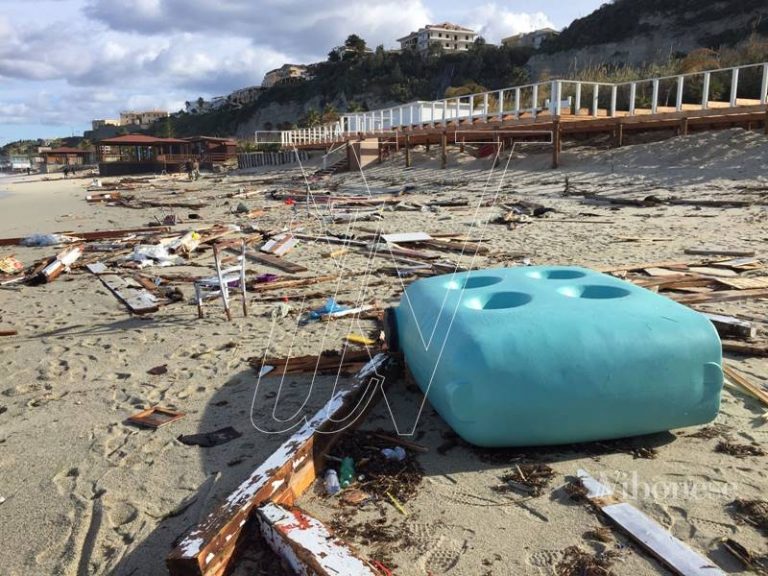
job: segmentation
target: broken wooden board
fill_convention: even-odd
[[[762,289],[768,288],[768,276],[760,276],[758,277],[747,277],[725,278],[718,279],[720,283],[739,290]]]
[[[694,304],[714,302],[719,302],[743,300],[755,298],[768,298],[768,288],[764,289],[746,290],[733,290],[717,291],[706,294],[696,294],[677,296],[679,295],[668,295],[673,299],[682,304]]]
[[[276,236],[267,241],[260,249],[263,252],[273,254],[276,256],[283,256],[296,246],[299,241],[296,237],[287,233],[282,235]]]
[[[755,250],[737,250],[713,248],[690,248],[684,250],[684,253],[690,255],[713,256],[738,257],[750,257],[755,256]]]
[[[261,283],[248,282],[248,289],[253,292],[263,292],[288,288],[294,288],[303,287],[315,284],[340,280],[340,275],[326,275],[306,278],[302,278],[279,280],[273,282]],[[346,277],[351,276],[348,273]]]
[[[768,357],[768,344],[750,344],[739,342],[722,341],[722,348],[724,352],[728,352],[739,355],[750,356],[757,356]]]
[[[600,272],[607,273],[626,272],[646,269],[647,268],[672,268],[678,270],[678,273],[687,269],[688,265],[695,265],[697,263],[668,261],[661,262],[645,263],[630,265],[597,267],[596,270]]]
[[[768,406],[768,392],[761,386],[752,382],[729,365],[730,364],[723,363],[723,372],[727,380],[731,383],[737,386],[746,392],[759,400],[766,406]]]
[[[297,508],[290,511],[273,503],[267,503],[256,511],[262,534],[273,551],[284,560],[296,574],[304,574],[316,576],[375,576],[379,573],[340,540],[334,537],[328,528],[321,522],[309,516]]]
[[[704,312],[700,312],[712,322],[721,337],[733,337],[745,339],[750,339],[755,337],[757,333],[757,328],[751,322],[734,317]]]
[[[401,243],[429,241],[433,239],[429,234],[422,232],[407,232],[403,233],[381,234],[381,239],[388,243],[393,243],[397,244]]]
[[[285,374],[306,373],[336,373],[352,364],[367,362],[370,358],[370,353],[366,351],[356,351],[346,350],[340,354],[335,354],[324,353],[318,356],[313,355],[284,358],[272,358],[254,357],[248,358],[248,362],[254,370],[260,371],[267,366],[271,366],[273,370],[270,374],[274,376]]]
[[[125,279],[115,274],[101,274],[97,276],[101,281],[113,294],[117,298],[127,307],[130,312],[138,315],[157,312],[159,308],[156,296],[145,289],[138,283],[132,280]]]
[[[287,261],[272,254],[261,252],[248,252],[245,256],[249,259],[264,265],[268,266],[290,273],[296,273],[307,272],[306,268],[300,265]]]
[[[125,423],[148,428],[158,428],[184,417],[185,413],[180,412],[156,406],[152,408],[142,411],[128,418]]]
[[[727,576],[713,562],[676,538],[662,526],[628,503],[621,502],[612,496],[612,490],[593,478],[585,471],[580,469],[576,474],[588,491],[587,498],[624,531],[663,564],[680,576]]]
[[[92,240],[113,239],[136,234],[159,233],[170,232],[171,228],[167,226],[163,227],[139,228],[99,231],[89,232],[79,232],[67,231],[57,232],[54,234],[69,235],[75,236],[76,238],[88,241]],[[6,238],[0,239],[0,246],[7,245],[15,245],[20,243],[25,237],[20,237],[16,238]]]
[[[690,266],[689,271],[697,274],[721,278],[731,278],[739,276],[737,272],[728,268],[721,268],[706,266]]]
[[[365,412],[374,404],[371,400],[383,381],[379,373],[389,361],[389,355],[379,353],[362,368],[348,386],[339,385],[329,402],[310,419],[257,469],[217,508],[183,538],[166,559],[166,565],[171,576],[221,576],[229,568],[244,526],[254,509],[268,501],[291,504],[315,481],[316,461],[322,463],[325,452],[330,449],[347,419]]]

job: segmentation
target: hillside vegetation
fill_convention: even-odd
[[[373,109],[416,100],[433,100],[446,96],[496,89],[555,76],[610,82],[659,76],[768,60],[768,0],[613,0],[585,17],[574,21],[558,36],[544,43],[540,50],[502,47],[487,44],[481,39],[465,53],[445,53],[436,48],[424,56],[414,51],[388,52],[380,46],[371,52],[359,36],[351,34],[342,50],[331,52],[327,61],[308,66],[311,79],[296,84],[275,86],[264,92],[256,102],[239,108],[226,108],[203,114],[176,113],[169,121],[156,125],[151,132],[157,135],[178,137],[199,134],[226,136],[251,133],[255,130],[275,130],[317,125],[337,119],[340,113]],[[727,87],[717,84],[712,87],[714,95],[727,92]]]

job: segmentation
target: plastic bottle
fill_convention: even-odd
[[[328,495],[335,495],[340,491],[340,487],[338,475],[334,469],[330,469],[326,471],[325,482],[325,488]]]
[[[355,477],[354,460],[350,457],[345,457],[342,461],[340,468],[339,474],[339,478],[340,486],[344,488],[348,487],[353,481]]]

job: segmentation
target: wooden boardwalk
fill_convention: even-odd
[[[616,146],[621,146],[627,133],[661,130],[684,135],[692,131],[740,126],[749,129],[761,128],[768,133],[768,62],[751,65],[615,84],[557,80],[429,102],[415,102],[381,110],[344,115],[334,124],[280,132],[280,143],[287,149],[328,149],[336,143],[378,140],[380,151],[393,144],[396,148],[436,144],[445,146],[466,141],[496,143],[501,146],[524,139],[541,139],[543,134],[549,134],[553,147],[553,165],[557,166],[563,138],[577,138],[602,133],[611,135]]]

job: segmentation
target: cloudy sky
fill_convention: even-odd
[[[395,39],[428,23],[448,21],[476,28],[489,42],[498,42],[501,37],[546,26],[562,28],[574,19],[586,15],[601,4],[601,0],[514,0],[472,3],[452,0],[173,0],[0,0],[0,145],[21,138],[64,136],[83,133],[92,119],[116,117],[122,109],[160,108],[172,111],[182,109],[185,100],[222,95],[241,87],[260,84],[265,72],[286,62],[306,63],[324,59],[328,51],[352,33],[360,34],[372,46],[396,47]]]

